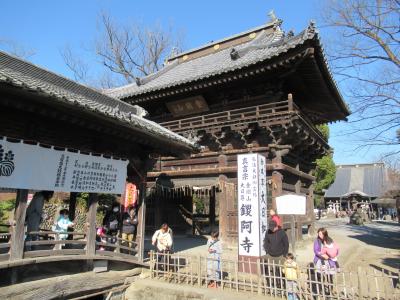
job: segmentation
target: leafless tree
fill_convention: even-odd
[[[7,52],[10,53],[15,56],[25,59],[27,59],[35,55],[35,51],[31,48],[27,48],[16,42],[12,40],[0,38],[0,49],[2,49]]]
[[[88,65],[78,57],[72,54],[71,48],[67,47],[61,53],[66,64],[73,73],[76,80],[87,83],[88,81],[104,88],[108,88],[123,84],[134,82],[136,78],[146,76],[157,71],[162,67],[165,60],[170,54],[180,48],[181,42],[181,36],[170,28],[165,29],[160,25],[156,25],[152,27],[148,27],[136,24],[123,25],[116,22],[106,13],[102,13],[98,19],[99,34],[94,43],[92,49],[95,52],[97,59],[105,69],[102,75],[96,75],[96,80],[88,80]]]
[[[73,52],[70,46],[68,44],[65,48],[60,51],[60,53],[64,61],[67,66],[72,72],[74,76],[75,81],[78,81],[82,83],[88,83],[88,79],[89,67],[80,57],[73,53]]]
[[[400,48],[400,0],[326,0],[323,13],[324,19],[328,26],[334,27],[335,38],[328,47],[328,56],[332,67],[335,74],[345,88],[354,118],[351,122],[352,127],[351,134],[356,133],[363,136],[363,146],[380,145],[387,146],[392,144],[395,148],[392,154],[399,153],[400,135],[397,131],[400,127],[400,60],[399,56]]]

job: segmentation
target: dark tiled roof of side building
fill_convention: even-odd
[[[4,52],[0,51],[0,82],[9,84],[29,90],[43,93],[50,96],[54,99],[71,105],[75,105],[79,106],[83,109],[95,112],[103,115],[108,118],[116,120],[133,129],[155,137],[166,139],[185,147],[195,149],[195,145],[190,141],[153,122],[143,118],[139,115],[144,111],[141,107],[127,103],[103,94],[95,89],[80,84],[39,67],[31,63],[10,55]]]
[[[170,60],[168,64],[158,72],[138,80],[138,82],[124,86],[103,91],[104,93],[120,99],[125,99],[131,97],[135,97],[149,93],[209,78],[251,66],[271,59],[287,52],[292,49],[304,44],[308,41],[312,40],[322,49],[319,40],[318,33],[312,21],[307,29],[297,35],[289,34],[285,36],[284,32],[280,29],[279,22],[273,22],[262,27],[258,27],[233,37],[243,36],[248,38],[246,42],[219,50],[206,55],[191,59],[192,54],[202,49],[198,48],[181,54]],[[337,98],[344,110],[348,110],[342,98],[330,73],[327,62],[325,60],[328,76],[337,93]],[[230,39],[229,38],[206,45],[202,48],[206,48]],[[249,32],[256,32],[254,39],[250,38]],[[187,55],[190,58],[186,60],[181,59]]]

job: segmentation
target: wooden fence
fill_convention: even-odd
[[[333,274],[328,274],[311,266],[300,267],[300,274],[295,282],[293,292],[298,299],[330,299],[334,300],[349,299],[400,299],[399,273],[358,268],[357,270],[342,270]],[[239,292],[255,293],[261,295],[267,295],[282,298],[287,298],[292,282],[287,281],[282,271],[283,266],[268,260],[262,260],[252,261],[222,259],[219,263],[219,272],[220,278],[216,280],[216,287],[223,290],[227,289]],[[211,267],[217,265],[215,261],[206,257],[177,254],[172,255],[152,252],[150,254],[150,270],[152,278],[161,279],[174,283],[181,284],[195,285],[199,287],[207,287],[213,278],[216,270]],[[250,269],[253,273],[247,273]]]

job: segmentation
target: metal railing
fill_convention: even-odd
[[[286,299],[291,291],[297,299],[330,299],[334,300],[351,299],[400,299],[399,273],[393,273],[386,271],[368,270],[360,268],[354,271],[327,272],[321,269],[316,269],[312,265],[300,267],[297,280],[291,282],[285,278],[282,265],[269,260],[258,259],[253,261],[245,260],[235,260],[223,259],[217,262],[215,260],[202,256],[193,256],[181,254],[156,253],[152,251],[150,255],[150,270],[152,278],[159,279],[178,284],[186,284],[201,287],[210,287],[210,282],[214,281],[213,287],[223,290],[225,289],[240,292],[255,293],[261,295],[267,295]],[[219,264],[218,270],[212,267]],[[219,272],[219,276],[214,273]]]

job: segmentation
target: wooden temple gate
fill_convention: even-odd
[[[269,208],[275,208],[275,197],[289,193],[301,194],[307,197],[307,211],[305,216],[296,217],[294,226],[284,217],[284,228],[292,232],[291,237],[301,238],[303,225],[312,228],[314,218],[313,211],[313,187],[316,159],[331,153],[326,139],[318,129],[317,125],[346,119],[349,112],[329,71],[314,23],[297,35],[285,33],[281,28],[281,20],[274,19],[267,24],[177,55],[168,59],[165,67],[158,72],[137,80],[135,84],[110,90],[106,93],[132,104],[138,104],[148,111],[149,118],[171,130],[197,143],[202,150],[186,158],[160,156],[148,174],[149,183],[154,184],[160,176],[166,176],[172,181],[180,180],[197,181],[212,177],[219,190],[216,194],[219,204],[219,226],[222,237],[233,243],[237,235],[235,199],[235,185],[237,181],[237,154],[256,153],[266,156],[269,199]]]

